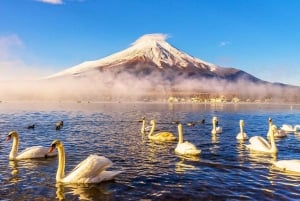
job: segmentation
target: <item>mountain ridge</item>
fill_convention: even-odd
[[[276,96],[280,99],[300,99],[296,94],[300,92],[300,87],[279,83],[273,83],[262,80],[244,71],[234,68],[221,67],[192,56],[174,47],[166,42],[166,35],[160,34],[147,34],[136,40],[130,47],[100,59],[91,61],[86,61],[57,73],[46,78],[46,80],[66,80],[80,86],[83,92],[87,96],[99,96],[99,94],[95,95],[94,93],[102,93],[102,95],[107,97],[116,96],[122,96],[126,97],[135,96],[142,96],[155,93],[165,97],[175,92],[181,94],[193,94],[201,92],[216,94],[237,94],[246,98],[251,96],[255,98],[268,97]]]
[[[127,70],[128,66],[136,65],[140,64],[140,66],[152,66],[154,71],[158,69],[168,71],[168,68],[175,69],[179,71],[186,71],[187,77],[190,77],[191,75],[209,77],[216,77],[226,79],[226,75],[236,80],[235,75],[245,74],[247,78],[253,76],[240,70],[233,68],[226,68],[215,65],[192,56],[172,46],[165,41],[166,36],[157,34],[147,34],[136,40],[129,48],[100,59],[92,61],[86,61],[48,77],[49,78],[57,77],[67,75],[73,75],[77,76],[91,70],[97,70],[101,71],[118,66],[119,67],[123,66],[125,71]],[[253,77],[252,80],[258,81],[262,80]]]

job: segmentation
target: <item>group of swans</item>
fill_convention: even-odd
[[[201,152],[201,150],[197,149],[195,145],[187,141],[184,141],[183,132],[183,125],[179,122],[177,122],[178,126],[178,134],[179,140],[178,138],[178,143],[175,149],[175,152],[182,155],[187,155],[192,156],[199,155]],[[155,141],[166,142],[173,141],[177,140],[177,138],[172,132],[166,131],[162,131],[154,134],[154,130],[156,126],[156,124],[155,120],[152,119],[150,122],[151,128],[150,132],[148,134],[148,139]],[[145,130],[145,118],[143,118],[142,128],[141,130],[143,134]]]
[[[287,133],[296,132],[300,130],[300,125],[297,125],[293,126],[289,124],[283,124],[280,129],[286,132]]]
[[[278,131],[277,126],[272,124],[272,120],[273,119],[269,118],[269,129],[268,134],[267,134],[270,139],[270,143],[267,140],[260,136],[254,136],[249,139],[249,144],[245,145],[247,148],[255,152],[263,153],[268,154],[276,154],[278,153],[278,149],[276,145],[275,140],[276,134],[278,138],[278,136],[280,132]],[[292,159],[290,160],[280,160],[273,162],[273,165],[278,168],[284,171],[288,171],[300,173],[300,160]],[[240,119],[240,134],[239,132],[236,138],[239,139],[246,139],[248,138],[245,132],[244,131],[244,121]]]
[[[280,129],[276,129],[278,130],[274,133],[274,137],[276,138],[280,138],[288,136],[287,135],[287,134],[284,130]],[[273,122],[272,118],[269,118],[269,130],[267,134],[268,138],[271,134],[271,128],[273,124]]]
[[[279,131],[276,125],[271,124],[273,119],[269,118],[269,130],[267,134],[270,140],[270,142],[260,136],[254,136],[249,139],[249,144],[244,145],[250,150],[256,152],[270,154],[278,154],[278,149],[275,142],[275,137],[281,137],[284,135],[283,131]],[[178,134],[179,138],[178,143],[175,149],[175,152],[182,155],[196,156],[200,154],[201,150],[199,149],[193,144],[187,141],[184,142],[183,137],[183,128],[182,124],[178,121]],[[300,160],[280,160],[273,163],[274,166],[286,171],[300,172]],[[148,135],[148,138],[152,140],[165,141],[172,141],[177,139],[172,133],[168,132],[161,132],[154,134],[153,133],[155,126],[155,121],[151,119],[150,123],[152,126],[151,130]],[[240,120],[239,123],[240,127],[240,131],[236,137],[239,140],[247,140],[248,137],[244,130],[245,123],[244,120]],[[222,133],[222,128],[218,126],[218,122],[217,117],[213,117],[212,122],[213,127],[212,134]],[[145,120],[144,118],[143,127],[145,126]]]
[[[100,183],[100,182],[114,179],[122,171],[107,171],[106,169],[110,167],[112,163],[109,159],[103,156],[91,155],[81,162],[65,177],[65,154],[64,147],[62,142],[58,140],[54,140],[51,145],[50,149],[46,147],[36,146],[30,147],[18,154],[19,140],[19,134],[15,131],[11,131],[7,136],[7,140],[13,139],[12,149],[9,155],[9,160],[13,160],[32,159],[52,157],[57,156],[57,152],[58,152],[58,167],[56,177],[56,182],[67,183]],[[57,149],[58,151],[54,150]]]

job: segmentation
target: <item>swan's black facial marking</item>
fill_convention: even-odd
[[[6,141],[12,140],[11,139],[11,135],[8,135],[6,139]]]
[[[55,143],[54,143],[52,144],[51,145],[51,146],[48,151],[48,153],[51,153],[54,149],[55,151],[56,145]]]

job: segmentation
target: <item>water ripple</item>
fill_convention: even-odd
[[[300,198],[300,187],[299,183],[300,175],[282,172],[273,167],[271,162],[281,159],[298,159],[300,137],[295,134],[291,134],[287,137],[276,141],[279,151],[278,155],[274,156],[252,153],[244,147],[248,142],[239,142],[234,138],[239,131],[238,123],[239,119],[244,119],[246,123],[246,131],[249,136],[260,135],[265,137],[268,129],[267,121],[268,117],[272,117],[275,124],[280,125],[284,123],[299,124],[300,107],[294,106],[292,111],[289,107],[244,105],[226,105],[220,106],[180,104],[133,104],[101,103],[81,104],[75,103],[65,104],[61,103],[52,105],[42,104],[33,106],[29,104],[13,106],[7,103],[0,103],[0,133],[2,140],[0,144],[0,180],[2,185],[0,192],[1,200],[135,200],[147,201],[158,200],[296,200]],[[10,130],[17,130],[20,135],[20,151],[30,146],[41,145],[49,147],[53,139],[60,139],[65,144],[66,158],[66,174],[81,161],[91,154],[96,154],[106,156],[114,163],[111,169],[124,171],[115,180],[91,185],[74,185],[56,184],[55,177],[57,166],[57,158],[51,158],[40,160],[8,161],[8,156],[12,143],[4,140]],[[177,134],[177,126],[171,122],[178,119],[183,123],[205,119],[205,124],[197,124],[193,127],[184,125],[184,139],[194,143],[202,151],[201,155],[196,157],[186,157],[175,154],[176,142],[164,143],[159,143],[148,140],[146,135],[140,133],[141,124],[140,120],[144,115],[148,121],[155,118],[159,128],[171,131]],[[218,115],[220,124],[223,128],[223,133],[215,136],[211,134],[211,119],[213,115]],[[55,123],[60,120],[64,120],[64,125],[61,130],[55,130]],[[35,124],[35,129],[26,129],[29,124]]]

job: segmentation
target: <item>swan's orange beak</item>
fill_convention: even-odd
[[[6,141],[7,141],[11,140],[11,136],[9,134],[6,139]]]
[[[54,151],[56,147],[55,144],[52,144],[48,151],[48,153],[50,153]]]

